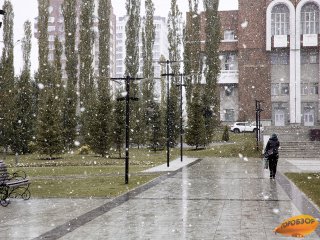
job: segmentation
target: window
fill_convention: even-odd
[[[65,41],[65,37],[61,35],[59,37],[59,41],[62,42],[64,42]]]
[[[284,95],[289,95],[289,83],[273,83],[275,84],[271,84],[271,95],[275,96]]]
[[[48,9],[49,14],[51,14],[53,10],[53,7],[51,6],[49,6]]]
[[[301,83],[301,95],[308,95],[308,84],[306,83]]]
[[[48,32],[56,31],[55,30],[55,26],[48,26]]]
[[[289,83],[281,83],[280,86],[281,87],[280,91],[281,95],[288,95],[289,93]]]
[[[50,23],[54,23],[55,19],[54,17],[49,17],[48,22]]]
[[[48,41],[54,41],[55,36],[53,35],[51,35],[48,37]]]
[[[48,60],[51,61],[55,60],[54,59],[54,57],[52,53],[51,52],[48,56]]]
[[[225,54],[220,56],[221,62],[221,69],[224,70],[229,71],[234,70],[238,70],[238,65],[236,55],[235,53],[227,53]]]
[[[232,85],[226,85],[225,87],[224,85],[225,95],[226,96],[233,96],[234,94],[233,95],[234,91],[234,86]]]
[[[317,83],[311,83],[310,86],[310,94],[313,95],[318,95],[319,88],[319,84]]]
[[[301,55],[301,64],[317,64],[319,63],[318,58],[319,60],[318,56],[318,53],[316,52],[302,52]]]
[[[289,54],[286,52],[280,52],[282,53],[278,52],[280,53],[273,53],[270,55],[271,61],[271,65],[285,65],[289,64]]]
[[[280,84],[278,83],[274,84],[271,84],[271,95],[275,96],[279,95]]]
[[[301,95],[318,95],[319,93],[319,84],[317,83],[301,83]]]
[[[234,109],[225,109],[225,121],[234,121],[234,117],[235,113],[234,115]]]
[[[160,52],[155,52],[153,57],[156,59],[159,59],[160,57]]]
[[[315,3],[308,3],[302,7],[301,14],[301,24],[302,34],[318,34],[319,32],[319,9]]]
[[[286,5],[282,4],[278,4],[272,9],[271,18],[271,26],[272,36],[277,35],[288,35],[290,31],[289,18],[290,18],[289,11],[289,10]]]
[[[227,31],[224,31],[224,40],[235,40],[235,36],[234,31],[229,30],[225,30]]]

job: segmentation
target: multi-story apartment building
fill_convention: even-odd
[[[220,11],[221,31],[222,38],[219,51],[221,63],[221,71],[219,79],[221,101],[220,105],[221,113],[221,121],[254,120],[256,112],[255,105],[255,100],[262,101],[263,111],[260,116],[266,125],[281,126],[293,124],[298,125],[311,126],[320,124],[320,100],[319,95],[320,69],[319,64],[320,2],[316,0],[239,0],[238,10],[232,11]]]
[[[161,66],[157,63],[162,55],[167,59],[168,57],[168,38],[167,40],[168,32],[166,18],[158,16],[154,16],[155,35],[155,39],[153,48],[154,70],[154,76],[159,79],[161,72]],[[116,25],[116,77],[124,77],[125,73],[125,67],[126,47],[125,43],[126,39],[126,35],[125,28],[127,22],[128,16],[124,16],[118,18]],[[142,42],[139,36],[139,52],[140,56],[139,65],[139,70],[138,75],[142,76],[143,69],[142,48]],[[144,24],[144,18],[142,18],[141,25],[143,28]],[[141,30],[139,35],[141,36]]]
[[[62,10],[62,4],[65,0],[50,0],[49,13],[48,33],[49,47],[49,53],[48,58],[49,62],[53,61],[54,51],[54,40],[56,35],[64,46],[65,39],[65,32],[63,15]],[[115,32],[116,18],[113,13],[113,9],[111,7],[110,26],[110,75],[115,77]],[[95,75],[98,76],[99,74],[98,70],[99,60],[99,41],[98,22],[98,18],[95,12],[94,17],[93,31],[95,38],[93,49],[93,53],[94,58],[93,65]],[[80,6],[81,0],[78,0],[76,8],[77,16],[76,23],[77,21],[76,38],[76,51],[80,40],[79,30],[80,24]],[[67,79],[66,70],[65,72],[66,57],[64,53],[62,56],[62,73],[63,79]],[[38,38],[38,28],[37,17],[35,20],[35,37]],[[99,2],[96,0],[95,5],[97,7]]]

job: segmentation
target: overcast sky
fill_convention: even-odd
[[[23,37],[23,24],[26,20],[30,20],[33,28],[34,19],[37,15],[38,11],[37,6],[38,0],[11,0],[15,16],[14,21],[14,36],[15,42]],[[155,14],[160,16],[167,17],[170,6],[170,0],[154,0],[155,8]],[[125,4],[126,0],[111,0],[112,4],[114,8],[114,13],[119,16],[125,15],[126,11],[125,8]],[[16,74],[20,73],[22,66],[22,60],[21,47],[19,43],[15,47],[15,70]],[[237,9],[238,4],[238,0],[220,0],[219,10],[232,10]],[[32,44],[32,57],[31,55],[32,63],[32,71],[36,70],[38,66],[37,53],[38,52],[37,45],[37,40],[33,37]],[[177,2],[179,6],[180,11],[184,13],[188,10],[188,0],[178,0]],[[1,10],[5,0],[0,0]],[[0,30],[0,41],[2,41],[2,27]],[[144,0],[141,0],[142,5],[141,9],[144,9]],[[0,42],[0,48],[4,45]]]

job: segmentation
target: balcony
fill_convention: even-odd
[[[318,34],[303,34],[303,46],[306,47],[313,47],[318,46]]]
[[[288,47],[288,36],[286,35],[274,35],[273,38],[273,47],[276,48],[284,48]]]
[[[221,70],[220,73],[218,80],[218,83],[221,84],[238,84],[239,82],[239,71],[237,70]]]

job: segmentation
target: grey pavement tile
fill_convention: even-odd
[[[267,237],[264,231],[264,229],[253,229],[255,230],[249,229],[241,229],[240,238],[238,239],[245,240],[267,240]]]

